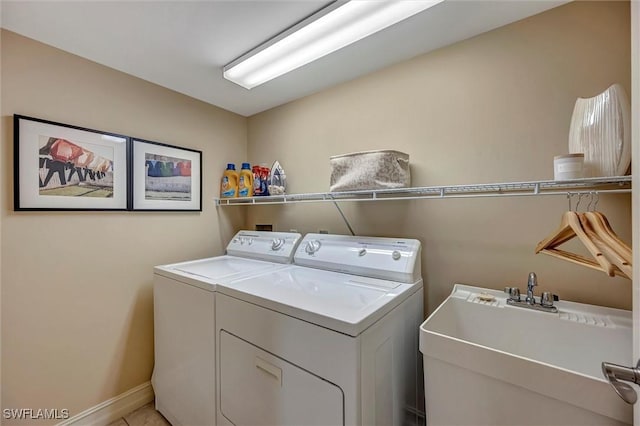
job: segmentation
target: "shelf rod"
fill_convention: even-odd
[[[514,197],[566,195],[570,193],[573,195],[580,194],[587,195],[595,190],[579,190],[573,191],[565,190],[549,191],[537,193],[533,192],[505,192],[483,193],[472,192],[470,193],[447,193],[444,195],[437,193],[426,195],[396,196],[369,198],[348,198],[334,199],[324,198],[290,199],[286,203],[305,203],[328,202],[335,202],[339,201],[348,202],[392,201],[429,199],[468,198]],[[226,201],[221,205],[247,205],[251,204],[260,205],[272,205],[285,203],[284,199],[276,200],[259,200],[255,199],[250,202],[233,202],[230,200]],[[614,194],[631,193],[631,188],[626,188],[622,189],[616,189],[602,190],[596,191],[600,194]]]
[[[611,193],[631,193],[631,176],[618,176],[620,177],[588,178],[571,181],[546,181],[512,182],[493,184],[461,185],[385,189],[377,190],[360,190],[345,192],[296,194],[248,199],[215,199],[216,206],[259,204],[273,204],[335,201],[346,201],[350,202],[388,200],[405,200],[439,198],[470,198],[512,196],[545,195],[587,194],[597,191],[602,194]]]

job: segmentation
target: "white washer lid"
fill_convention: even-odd
[[[357,336],[367,328],[416,291],[422,288],[422,280],[412,284],[403,283],[297,266],[289,266],[279,270],[223,283],[218,286],[218,292],[286,314],[348,335]]]
[[[248,276],[252,276],[260,273],[283,268],[283,265],[270,262],[226,255],[217,257],[208,258],[161,266],[156,266],[153,271],[157,274],[191,284],[209,291],[215,291],[217,284]]]

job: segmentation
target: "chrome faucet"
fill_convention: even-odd
[[[536,310],[546,312],[557,313],[558,309],[553,304],[553,302],[558,300],[558,297],[548,292],[543,292],[540,298],[540,303],[536,303],[534,292],[534,287],[538,286],[537,277],[535,273],[531,272],[528,277],[527,286],[527,297],[522,301],[520,297],[520,290],[516,287],[506,287],[505,291],[509,296],[506,301],[508,305]]]
[[[536,272],[530,272],[528,277],[527,288],[527,295],[525,301],[530,305],[534,305],[535,303],[535,298],[533,292],[534,287],[538,286],[537,281],[537,277],[535,273]]]

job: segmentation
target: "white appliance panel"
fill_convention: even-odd
[[[353,336],[357,335],[413,293],[422,287],[422,280],[412,285],[334,272],[301,267],[294,265],[280,270],[252,277],[244,278],[217,287],[219,292],[282,312],[300,319]]]
[[[291,262],[295,246],[300,239],[300,234],[240,231],[229,244],[227,249],[228,255],[154,267],[154,304],[155,362],[152,380],[156,401],[156,408],[174,425],[216,425],[216,373],[215,292],[218,284],[236,279],[284,268]]]
[[[420,256],[421,246],[419,240],[409,239],[399,239],[376,237],[356,237],[340,235],[320,234],[307,234],[298,247],[294,256],[294,264],[311,267],[406,283],[412,283],[420,279]]]
[[[195,425],[215,425],[215,407],[212,403],[215,399],[215,366],[212,357],[215,352],[214,293],[195,287],[184,285],[177,285],[175,281],[156,275],[154,283],[154,330],[155,364],[152,379],[157,409],[174,424]]]
[[[221,256],[218,257],[182,263],[173,268],[175,271],[184,272],[207,279],[213,280],[227,278],[232,278],[237,275],[244,274],[250,274],[272,266],[270,263],[257,260],[241,258],[230,256]]]
[[[274,425],[289,426],[319,426],[344,424],[343,403],[343,393],[339,387],[226,332],[222,330],[219,335],[220,395],[220,410],[223,416],[234,424],[241,425],[270,426]]]
[[[414,407],[424,410],[423,386],[418,361],[418,336],[416,330],[422,320],[423,310],[423,294],[421,290],[414,293],[405,301],[359,335],[355,337],[333,331],[267,308],[218,293],[216,297],[216,322],[217,336],[227,331],[258,347],[278,359],[291,363],[340,387],[344,395],[345,425],[361,425],[420,424]],[[218,425],[231,426],[231,422],[223,416],[218,407]],[[278,406],[274,404],[271,410],[280,410]],[[221,392],[219,386],[217,393],[220,398]]]
[[[235,257],[234,256],[225,255],[217,257],[184,262],[172,265],[156,266],[154,269],[155,274],[176,280],[176,281],[198,287],[204,290],[215,292],[218,284],[222,282],[226,282],[243,277],[253,276],[265,272],[272,271],[284,268],[286,265],[282,264],[258,260]]]
[[[301,234],[295,233],[256,231],[239,231],[232,239],[229,243],[226,249],[226,254],[241,257],[246,257],[280,263],[291,263],[293,259],[293,255],[297,244],[301,238]]]
[[[222,331],[238,336],[265,351],[339,386],[344,394],[344,420],[346,425],[361,425],[358,398],[360,386],[359,376],[360,348],[360,337],[353,337],[324,328],[260,306],[218,293],[216,293],[216,335],[219,340]],[[218,386],[216,392],[218,397],[217,424],[228,426],[233,425],[220,412],[220,380]],[[221,375],[219,363],[217,371]]]

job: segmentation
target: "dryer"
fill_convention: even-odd
[[[423,284],[421,276],[420,242],[412,239],[361,237],[319,234],[308,234],[296,249],[294,265],[255,276],[241,278],[219,285],[216,299],[217,365],[217,421],[219,425],[397,425],[415,422],[416,408],[421,406],[421,384],[418,357],[419,326],[423,317]]]
[[[226,247],[226,255],[154,267],[154,348],[155,361],[152,379],[156,408],[174,425],[215,425],[215,315],[216,289],[222,283],[280,269],[292,262],[294,251],[301,238],[301,234],[251,231],[239,231]]]

